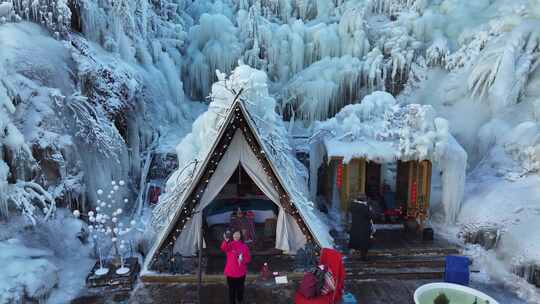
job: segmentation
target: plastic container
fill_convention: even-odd
[[[444,281],[448,283],[452,283],[467,286],[469,285],[469,275],[470,277],[469,268],[469,258],[462,256],[447,256],[445,260],[446,260],[445,272],[444,277]]]
[[[417,288],[414,294],[414,304],[433,304],[435,299],[439,294],[444,293],[452,304],[470,304],[474,303],[481,304],[499,304],[498,302],[489,296],[475,289],[457,284],[447,283],[430,283]]]
[[[348,292],[343,295],[341,304],[356,304],[358,303],[356,299],[353,294],[352,294]]]

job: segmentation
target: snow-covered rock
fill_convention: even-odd
[[[51,256],[52,252],[44,250],[29,248],[23,245],[19,239],[8,239],[10,240],[0,241],[0,260],[2,260],[3,268],[0,274],[0,303],[6,304],[17,302],[22,302],[26,298],[37,300],[46,298],[57,284],[59,280],[58,268],[46,258]]]

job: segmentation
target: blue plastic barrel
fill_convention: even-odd
[[[445,282],[463,285],[468,287],[470,278],[469,265],[469,258],[462,256],[447,256],[445,260],[446,260],[445,272],[444,277]]]

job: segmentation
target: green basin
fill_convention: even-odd
[[[434,300],[443,292],[450,304],[500,304],[489,296],[475,289],[456,284],[448,283],[431,283],[422,286],[417,289],[414,294],[414,298],[415,304],[434,304]]]

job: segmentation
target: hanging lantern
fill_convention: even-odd
[[[342,186],[342,180],[343,166],[341,162],[339,163],[338,163],[337,167],[336,182],[336,186],[339,188],[343,187]]]
[[[406,217],[409,219],[413,219],[417,218],[418,214],[417,197],[417,183],[416,181],[412,181],[410,191],[410,201],[407,206],[406,211]]]
[[[416,205],[417,197],[417,184],[415,180],[412,184],[411,191],[411,202]]]

